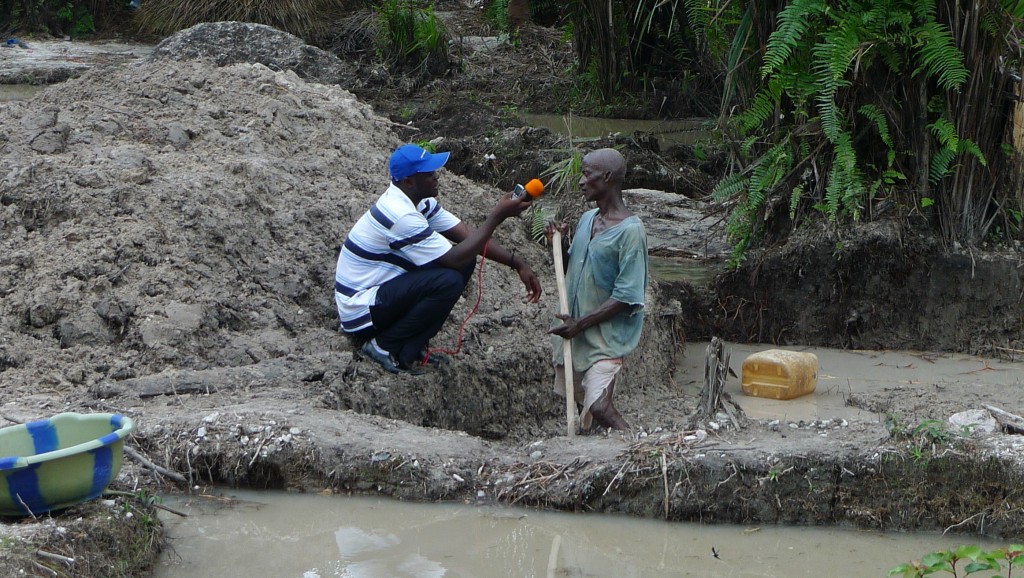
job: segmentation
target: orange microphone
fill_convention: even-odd
[[[517,184],[514,189],[511,196],[515,199],[518,199],[528,195],[531,201],[540,196],[544,191],[544,184],[538,179],[532,179],[524,185]]]

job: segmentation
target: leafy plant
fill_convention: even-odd
[[[380,56],[399,65],[410,65],[424,68],[429,71],[441,72],[448,69],[448,52],[447,35],[443,25],[437,17],[432,6],[422,8],[407,0],[385,0],[374,8],[381,26],[381,30],[377,40],[377,49]]]
[[[530,218],[530,235],[536,242],[545,243],[545,228],[548,223],[554,220],[566,220],[569,210],[565,201],[567,194],[575,190],[582,172],[582,161],[583,155],[579,149],[572,147],[567,150],[565,158],[551,165],[541,172],[540,178],[545,184],[545,194],[543,198],[549,198],[562,204],[557,208],[551,208],[548,203],[535,203],[531,209]],[[578,208],[576,203],[571,203],[577,210],[572,212],[578,212]]]
[[[96,31],[92,16],[87,8],[82,4],[77,5],[71,2],[67,2],[58,10],[56,14],[59,19],[63,20],[71,26],[70,35],[73,38],[79,38],[86,35],[94,33]]]
[[[900,576],[904,578],[919,578],[941,573],[951,574],[955,577],[963,575],[985,572],[985,576],[1005,576],[1005,578],[1012,578],[1014,569],[1024,565],[1024,546],[1015,544],[1004,548],[985,550],[976,545],[966,545],[953,549],[929,553],[919,560],[899,565],[889,570],[887,576]],[[989,571],[1001,572],[1005,570],[1005,574],[990,575]],[[965,563],[958,569],[960,562]]]
[[[573,148],[568,151],[568,155],[560,161],[556,162],[544,170],[541,175],[544,182],[547,194],[560,195],[576,189],[580,177],[582,173],[582,161],[583,155],[577,148]]]
[[[509,0],[491,0],[487,5],[485,9],[485,19],[489,22],[500,32],[507,32],[509,28],[508,6]]]
[[[434,143],[428,140],[419,140],[412,143],[432,154],[437,152],[436,145],[435,147]]]
[[[795,0],[777,5],[748,3],[735,30],[726,95],[734,98],[746,62],[757,62],[757,80],[748,84],[756,88],[736,113],[723,118],[723,127],[734,137],[734,170],[715,187],[715,198],[731,209],[726,228],[735,247],[730,264],[738,265],[746,248],[763,241],[773,222],[797,224],[810,208],[834,223],[860,221],[876,195],[935,198],[930,189],[969,196],[974,190],[992,191],[992,186],[972,186],[965,181],[991,178],[992,170],[973,170],[972,166],[987,167],[996,127],[981,135],[973,131],[981,122],[984,106],[966,101],[960,91],[976,89],[974,66],[995,70],[998,51],[962,53],[959,47],[975,42],[985,46],[999,42],[998,33],[1024,17],[1024,3],[985,3],[995,16],[967,26],[958,15],[965,7],[942,0],[857,0],[835,4],[826,0]],[[948,231],[964,224],[950,222],[954,218],[967,219],[945,203],[938,203]],[[954,196],[951,204],[977,211],[978,202]],[[760,36],[762,22],[776,22],[766,39]],[[743,56],[762,49],[759,62]],[[923,178],[908,183],[907,174],[920,174]],[[761,13],[776,8],[776,14]]]
[[[945,444],[951,440],[950,432],[942,421],[933,419],[921,421],[912,431],[913,436],[921,438],[930,443],[939,444]]]

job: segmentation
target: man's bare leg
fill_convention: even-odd
[[[595,422],[599,425],[613,429],[620,430],[629,430],[630,426],[625,421],[612,403],[612,398],[614,387],[614,381],[605,390],[597,400],[591,405],[590,412]]]

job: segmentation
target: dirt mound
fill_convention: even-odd
[[[429,396],[407,390],[382,396],[378,384],[388,381],[372,363],[353,361],[347,340],[338,334],[331,290],[337,249],[349,227],[386,185],[386,158],[399,142],[386,121],[339,87],[304,82],[292,72],[275,72],[260,64],[236,64],[218,68],[208,63],[158,60],[125,67],[97,69],[0,112],[3,142],[2,244],[0,321],[7,335],[0,347],[4,382],[27,395],[49,385],[111,397],[149,391],[170,372],[199,372],[169,380],[166,391],[182,392],[197,382],[216,389],[290,386],[328,407],[348,408],[497,437],[542,429],[559,414],[547,388],[549,352],[544,333],[555,305],[550,293],[540,307],[521,304],[519,279],[506,268],[489,263],[482,271],[482,295],[474,284],[435,345],[456,349],[461,320],[476,309],[463,334],[461,363],[425,382]],[[500,192],[448,174],[443,177],[441,200],[470,223],[480,222]],[[496,237],[529,259],[550,292],[555,285],[543,248],[529,241],[526,222],[509,222]],[[672,355],[644,360],[646,375],[668,375]],[[664,322],[651,322],[652,348],[665,349]],[[249,365],[278,378],[272,383],[242,376]]]
[[[182,61],[195,60],[208,60],[220,66],[238,63],[262,64],[274,70],[291,70],[302,78],[313,82],[349,86],[354,76],[354,69],[345,62],[319,48],[306,44],[303,40],[291,34],[261,24],[234,22],[215,22],[199,24],[171,35],[158,44],[152,54],[152,58]]]

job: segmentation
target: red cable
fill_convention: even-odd
[[[454,351],[441,348],[425,348],[424,352],[424,356],[421,362],[422,365],[426,365],[429,359],[430,354],[435,352],[446,353],[450,355],[457,355],[461,349],[463,333],[465,326],[477,309],[482,299],[482,272],[486,259],[487,249],[489,245],[490,239],[488,239],[485,244],[481,253],[481,260],[478,272],[478,296],[476,302],[463,321],[460,326],[458,334],[456,347]]]

